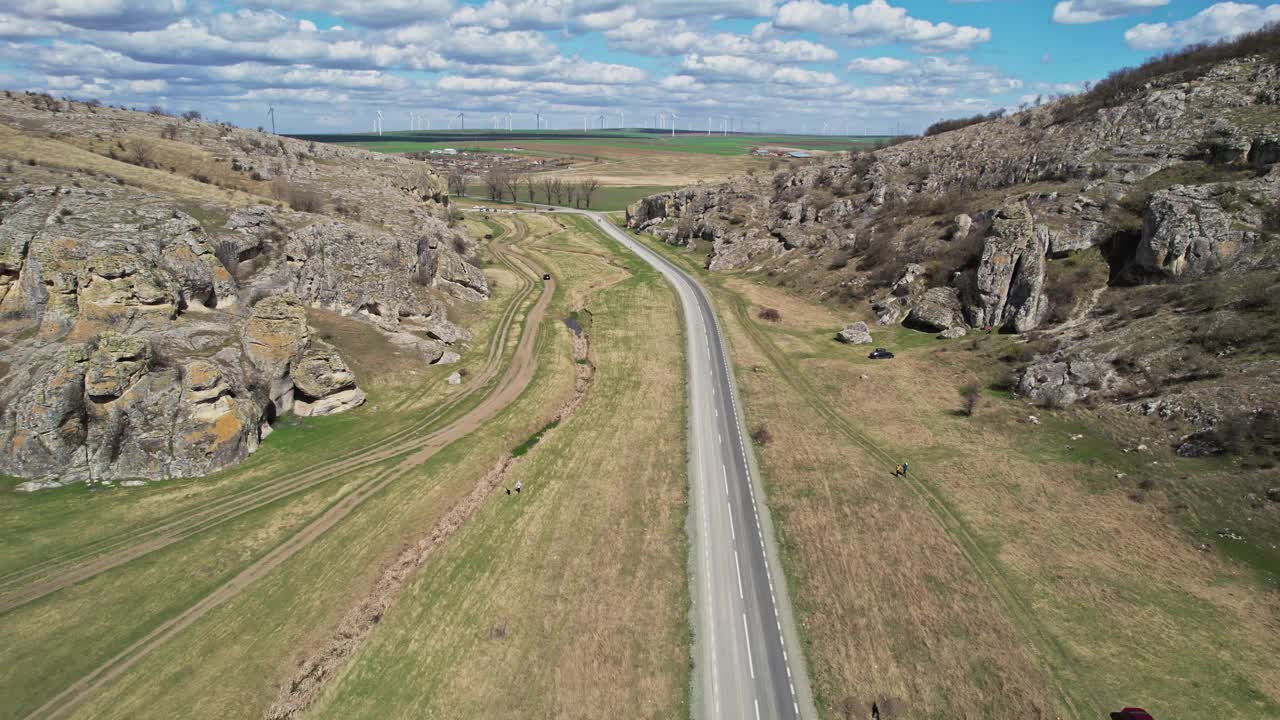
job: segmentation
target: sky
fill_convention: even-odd
[[[933,121],[1033,103],[1037,97],[1074,92],[1114,70],[1186,45],[1230,37],[1280,20],[1280,3],[1179,0],[885,0],[845,3],[818,0],[29,0],[0,0],[0,87],[142,108],[159,105],[171,111],[199,110],[207,117],[250,127],[271,125],[265,114],[273,105],[279,132],[369,132],[381,110],[384,130],[444,129],[463,112],[469,128],[510,127],[535,128],[536,112],[550,128],[669,126],[722,129],[729,122],[744,130],[846,134],[918,132]]]

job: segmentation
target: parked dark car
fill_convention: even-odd
[[[894,358],[894,354],[886,349],[884,348],[877,348],[868,355],[869,359],[875,360],[878,359],[890,359]]]
[[[544,280],[551,280],[551,276],[548,272],[548,274],[544,274],[543,277]]]
[[[1154,720],[1152,716],[1142,708],[1132,707],[1127,707],[1118,712],[1111,712],[1109,717],[1113,720]]]

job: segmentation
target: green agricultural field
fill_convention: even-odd
[[[764,145],[820,151],[842,151],[854,146],[875,145],[890,138],[883,136],[831,136],[752,134],[735,133],[727,135],[680,132],[673,136],[665,133],[624,130],[610,131],[516,131],[508,132],[486,130],[446,131],[402,131],[385,133],[381,136],[366,134],[295,135],[299,139],[356,146],[387,153],[418,152],[449,147],[465,150],[495,151],[505,147],[515,147],[536,152],[542,144],[581,147],[584,155],[592,155],[591,148],[616,148],[718,155],[740,155],[748,153],[753,148]]]

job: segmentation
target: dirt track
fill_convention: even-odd
[[[325,533],[366,500],[447,445],[475,430],[516,399],[530,382],[536,368],[536,346],[541,324],[555,289],[555,280],[545,282],[542,292],[528,314],[515,353],[493,389],[480,403],[455,421],[421,438],[413,434],[461,401],[461,396],[409,429],[328,466],[300,471],[288,479],[289,488],[275,494],[243,493],[231,498],[220,498],[213,508],[204,508],[167,520],[144,541],[120,551],[118,555],[97,559],[47,581],[41,581],[5,599],[5,609],[18,605],[9,599],[26,597],[25,602],[119,565],[240,514],[353,469],[374,464],[412,450],[418,450],[388,470],[364,482],[306,526],[191,607],[157,627],[31,713],[28,718],[60,718],[109,681],[121,675],[137,661],[207,613],[232,598]],[[484,368],[473,380],[477,389],[484,387],[499,373],[502,352],[522,297],[527,297],[543,270],[496,241],[493,248],[500,255],[512,254],[505,262],[528,280],[505,313],[498,334],[502,342],[492,342]],[[526,227],[517,220],[520,239]]]
[[[304,491],[333,478],[419,447],[418,434],[493,381],[499,370],[503,351],[522,305],[535,288],[535,270],[509,257],[510,249],[502,239],[496,239],[492,246],[500,261],[516,272],[523,282],[507,307],[488,346],[484,364],[471,382],[472,390],[459,394],[429,412],[410,426],[356,451],[336,458],[321,466],[313,466],[289,473],[268,484],[257,485],[213,499],[206,503],[160,520],[150,527],[136,528],[85,546],[0,577],[0,614],[7,611],[126,563],[287,496]],[[522,240],[526,231],[521,223],[514,241]]]

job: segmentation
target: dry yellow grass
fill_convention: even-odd
[[[576,717],[672,718],[681,715],[687,686],[688,640],[685,614],[684,443],[681,343],[673,295],[651,271],[632,279],[568,234],[538,241],[563,288],[596,285],[585,304],[592,315],[593,358],[599,372],[585,402],[570,420],[546,434],[507,480],[525,484],[520,496],[500,495],[427,564],[359,656],[313,714],[317,717],[495,718]]]
[[[872,329],[877,341],[899,352],[893,362],[867,362],[865,348],[840,346],[830,337],[849,317],[748,279],[708,277],[725,315],[749,422],[767,424],[774,440],[760,452],[819,699],[829,717],[862,717],[873,697],[892,697],[897,717],[1096,717],[1127,704],[1144,705],[1158,717],[1192,717],[1211,707],[1222,716],[1266,719],[1280,714],[1280,598],[1261,587],[1249,569],[1197,548],[1197,541],[1180,526],[1178,502],[1160,488],[1177,486],[1177,474],[1204,471],[1163,451],[1139,461],[1123,454],[1109,432],[1128,430],[1123,438],[1155,433],[1144,418],[1036,411],[1019,402],[988,395],[974,418],[958,417],[959,387],[990,377],[980,357],[900,329]],[[1075,432],[1100,449],[1085,461],[1065,450]],[[1125,491],[1144,476],[1155,479],[1157,487],[1135,503]],[[906,483],[891,476],[895,460],[910,460],[912,476]],[[759,307],[777,307],[784,319],[776,325],[755,318]],[[837,414],[853,435],[841,431],[821,407]],[[1129,471],[1123,484],[1113,479],[1117,466]],[[1041,425],[1025,422],[1028,411],[1040,415]]]
[[[172,173],[164,169],[148,169],[110,158],[75,144],[0,125],[0,159],[22,162],[35,159],[40,165],[75,171],[84,171],[114,175],[130,185],[147,190],[168,193],[196,200],[216,199],[219,203],[233,207],[264,202],[263,197],[238,190],[227,190],[191,179],[187,173]],[[177,171],[199,166],[203,170],[203,164],[191,159],[204,152],[195,146],[178,143],[171,143],[152,137],[145,137],[144,141],[161,148],[167,166],[174,163]],[[105,149],[111,142],[103,140],[100,144]],[[122,140],[131,140],[127,135]],[[81,141],[88,146],[90,141]]]

